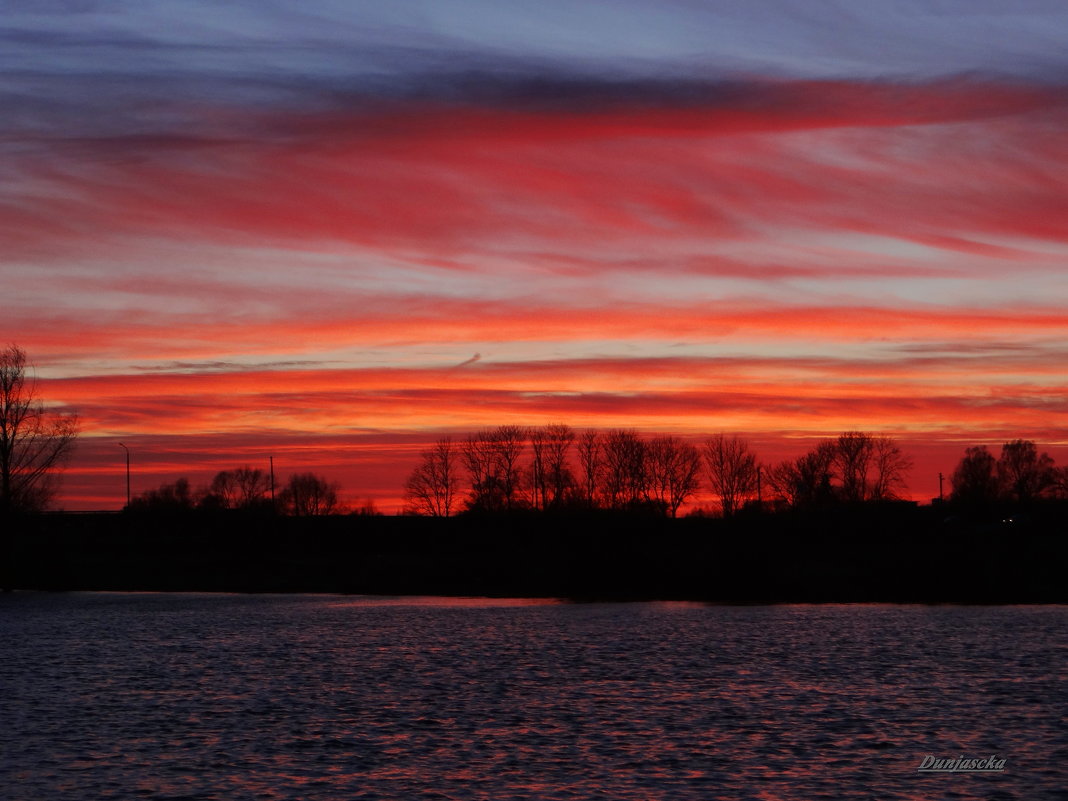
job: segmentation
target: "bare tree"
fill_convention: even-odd
[[[836,495],[832,482],[834,475],[834,444],[830,440],[819,443],[815,449],[793,460],[786,460],[771,468],[767,473],[768,482],[776,496],[782,501],[795,508],[818,506],[831,502]]]
[[[785,460],[778,463],[764,466],[762,473],[766,484],[774,503],[795,507],[799,504],[800,500],[798,473],[796,466],[796,460]]]
[[[378,507],[373,498],[367,498],[354,513],[356,515],[360,517],[379,517],[383,515],[382,511]]]
[[[523,482],[522,478],[521,461],[527,437],[526,429],[516,425],[498,426],[495,432],[495,449],[499,467],[500,487],[505,509],[510,509],[517,505]]]
[[[1022,503],[1027,503],[1041,496],[1055,481],[1054,460],[1045,453],[1039,454],[1033,441],[1015,440],[1004,444],[996,468],[1001,492],[1006,499]]]
[[[852,430],[835,438],[821,441],[815,449],[794,460],[781,463],[767,471],[768,480],[777,495],[794,507],[819,506],[838,501],[853,503],[892,500],[899,497],[898,491],[906,486],[905,477],[913,462],[905,456],[892,438]]]
[[[233,509],[239,505],[238,497],[239,493],[232,471],[226,470],[217,472],[214,476],[201,501],[203,507],[208,508]]]
[[[72,450],[77,432],[77,419],[75,415],[50,415],[36,396],[36,380],[26,377],[26,355],[22,349],[13,344],[0,351],[0,516],[16,511],[30,511],[42,509],[49,503],[54,493],[58,470],[64,465]]]
[[[193,510],[196,504],[196,499],[187,478],[182,477],[171,483],[164,483],[157,489],[145,491],[132,499],[129,505],[130,510],[136,512],[169,513],[188,512]]]
[[[463,460],[471,478],[471,496],[468,503],[471,508],[496,511],[512,509],[519,505],[519,495],[522,485],[522,475],[520,461],[525,445],[526,433],[522,426],[506,425],[489,430],[485,429],[469,436],[462,448]]]
[[[898,490],[906,488],[906,476],[913,466],[913,461],[904,454],[893,439],[886,436],[875,436],[873,448],[874,452],[873,460],[874,472],[869,491],[869,499],[875,501],[897,500],[901,497]]]
[[[405,484],[405,493],[410,509],[418,514],[440,517],[447,517],[452,514],[460,484],[458,460],[459,454],[450,436],[440,439],[430,448],[422,452],[422,462],[413,471]]]
[[[544,427],[533,429],[530,433],[532,459],[530,468],[532,503],[536,508],[545,509],[555,508],[561,505],[574,483],[574,478],[568,463],[570,449],[575,440],[575,432],[566,424],[551,424]]]
[[[297,516],[320,516],[333,514],[340,511],[339,498],[340,485],[314,473],[307,472],[292,475],[279,496],[279,502],[285,513]]]
[[[1050,489],[1050,494],[1054,497],[1060,499],[1064,499],[1068,498],[1068,465],[1053,468],[1052,479],[1052,483]]]
[[[538,509],[545,509],[547,505],[547,498],[548,494],[545,462],[547,446],[547,434],[543,428],[533,428],[530,432],[530,442],[532,454],[529,471],[531,503],[532,507]]]
[[[841,500],[848,502],[883,501],[900,498],[898,490],[906,488],[905,476],[914,464],[904,455],[894,440],[886,436],[859,431],[849,431],[838,436],[833,442],[835,467],[840,484],[837,491]]]
[[[491,431],[483,430],[474,434],[469,434],[462,446],[462,459],[468,473],[470,489],[470,493],[467,503],[469,508],[484,508],[495,503],[498,495],[497,486],[496,463],[491,441]]]
[[[996,501],[999,489],[996,459],[984,445],[966,448],[965,454],[957,465],[951,477],[951,498],[953,502],[975,507],[983,507]]]
[[[590,508],[595,506],[598,498],[604,466],[603,461],[603,446],[602,437],[597,430],[589,429],[580,434],[577,448],[580,468],[580,476],[582,499],[585,505]]]
[[[859,502],[869,499],[869,475],[874,454],[874,438],[865,432],[851,431],[839,435],[833,443],[834,451],[834,463],[840,483],[838,490],[840,498],[847,502]]]
[[[677,517],[678,508],[700,488],[701,454],[696,447],[673,436],[660,436],[652,439],[647,446],[647,463],[649,494],[672,518]]]
[[[713,493],[718,496],[724,517],[732,517],[755,492],[757,481],[757,461],[746,440],[735,436],[728,437],[722,433],[705,441],[704,454]]]
[[[270,489],[270,478],[264,470],[246,465],[232,470],[219,471],[214,477],[208,491],[208,498],[212,499],[217,506],[226,509],[248,509],[265,503],[267,494]]]
[[[648,487],[646,465],[647,452],[645,443],[636,431],[618,429],[607,432],[603,442],[604,492],[607,507],[614,509],[621,509],[636,506],[646,502]]]

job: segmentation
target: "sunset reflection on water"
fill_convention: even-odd
[[[357,596],[350,599],[342,599],[330,604],[332,608],[391,607],[471,608],[484,609],[555,605],[568,602],[560,599],[546,598],[501,598],[478,596],[457,596],[453,597],[435,596]]]
[[[531,600],[202,595],[16,594],[0,599],[2,635],[9,648],[0,668],[3,719],[0,782],[11,798],[491,799],[835,799],[860,798],[1063,799],[1068,683],[1063,675],[1066,610],[1059,607],[916,607],[868,606],[717,607],[692,604],[580,604]],[[915,773],[924,755],[986,757],[993,752],[1007,758],[1005,773],[926,775]]]

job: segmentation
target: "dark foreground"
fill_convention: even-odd
[[[8,527],[2,576],[4,589],[285,592],[554,597],[581,599],[680,599],[745,603],[790,602],[1068,603],[1068,527],[1062,506],[1015,517],[956,518],[944,509],[904,507],[801,514],[763,515],[729,521],[702,519],[667,520],[629,516],[526,516],[442,519],[387,517],[288,518],[198,514],[170,517],[105,514],[43,515]]]

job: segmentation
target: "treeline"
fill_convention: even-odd
[[[337,514],[344,510],[339,499],[340,485],[314,473],[306,472],[292,474],[281,487],[274,488],[270,474],[264,470],[247,466],[218,472],[209,485],[194,489],[185,477],[138,495],[131,499],[128,510],[132,512],[170,513],[181,512],[233,510],[237,511],[277,513],[303,517]]]
[[[1047,452],[1039,453],[1035,442],[1021,439],[1004,443],[997,458],[984,446],[968,447],[951,476],[952,491],[951,500],[960,507],[975,510],[983,510],[1006,505],[1025,507],[1039,501],[1068,499],[1068,466],[1057,466]]]
[[[576,431],[564,423],[533,428],[509,425],[478,431],[459,441],[445,436],[421,454],[421,460],[404,485],[408,513],[444,517],[460,512],[504,512],[526,509],[549,511],[591,509],[641,511],[671,517],[706,488],[717,501],[719,513],[728,518],[747,507],[775,509],[898,500],[912,463],[892,438],[854,430],[821,442],[803,456],[771,465],[762,464],[747,441],[735,435],[718,434],[697,445],[672,435],[645,437],[630,429]]]
[[[891,437],[853,430],[822,441],[799,457],[774,463],[763,463],[745,438],[721,433],[696,444],[671,435],[643,436],[631,429],[577,431],[564,423],[532,428],[510,425],[484,429],[460,439],[444,436],[424,451],[405,483],[406,514],[445,517],[460,513],[535,511],[577,512],[595,510],[623,511],[674,518],[690,504],[690,514],[732,517],[743,511],[811,510],[901,500],[913,462]],[[295,473],[276,488],[266,470],[245,466],[218,472],[209,484],[195,489],[185,477],[133,497],[127,509],[132,512],[243,511],[310,517],[349,512],[340,500],[340,485],[312,472]],[[997,457],[985,446],[968,447],[951,475],[949,501],[958,511],[980,513],[1022,508],[1046,500],[1068,500],[1068,466],[1059,466],[1031,440],[1006,441]],[[703,495],[714,499],[715,508],[692,507],[693,501]],[[370,500],[355,512],[366,516],[380,513]]]

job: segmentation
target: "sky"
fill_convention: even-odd
[[[916,462],[908,491],[929,500],[967,446],[1031,438],[1063,464],[1068,452],[1068,6],[1059,0],[721,0],[550,0],[304,1],[8,0],[0,25],[0,339],[25,348],[44,398],[57,409],[78,411],[82,432],[58,501],[67,509],[117,509],[125,502],[124,443],[130,448],[134,493],[183,476],[205,484],[217,470],[273,460],[279,477],[311,469],[341,482],[346,500],[396,511],[405,477],[429,441],[501,424],[623,427],[700,439],[720,431],[747,436],[765,462],[801,454],[821,438],[855,428],[895,436]]]

